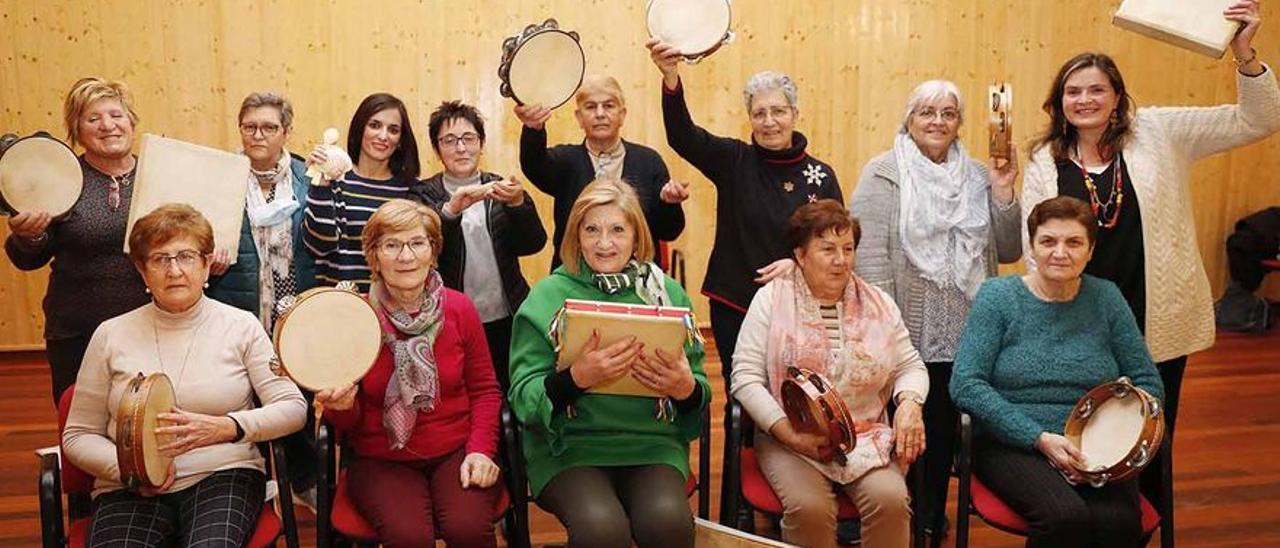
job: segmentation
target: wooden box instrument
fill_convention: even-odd
[[[1180,47],[1215,58],[1221,58],[1239,28],[1239,24],[1224,18],[1222,14],[1235,0],[1124,0],[1113,17],[1113,25]]]

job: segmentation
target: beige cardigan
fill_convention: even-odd
[[[1138,109],[1129,141],[1123,152],[1142,213],[1142,230],[1145,254],[1146,314],[1145,336],[1151,353],[1157,363],[1209,348],[1214,342],[1215,327],[1209,283],[1198,248],[1191,202],[1189,168],[1195,160],[1261,140],[1280,129],[1280,88],[1270,67],[1256,78],[1238,74],[1238,104],[1209,107],[1150,107]],[[1022,200],[1023,225],[1035,205],[1058,195],[1057,169],[1048,146],[1033,151],[1025,173]],[[1029,250],[1029,236],[1024,231],[1022,238],[1028,268],[1035,269]]]
[[[182,491],[216,471],[245,467],[265,472],[264,460],[253,443],[277,438],[301,429],[306,420],[307,404],[293,381],[275,375],[268,365],[275,352],[262,326],[254,315],[206,297],[186,312],[171,315],[149,304],[102,323],[92,337],[82,363],[63,436],[64,457],[96,478],[94,495],[122,488],[114,440],[119,403],[129,380],[138,373],[165,372],[174,385],[178,406],[186,411],[234,418],[245,431],[244,439],[235,443],[222,443],[194,449],[175,458],[175,482],[168,492]],[[254,395],[263,403],[261,407],[254,406]]]

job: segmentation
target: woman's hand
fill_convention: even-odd
[[[1006,205],[1011,203],[1014,198],[1014,186],[1019,169],[1017,147],[1011,143],[1009,157],[1001,162],[996,158],[990,158],[988,163],[990,184],[993,196],[999,204]]]
[[[662,188],[660,192],[660,200],[665,203],[672,204],[679,204],[688,199],[691,195],[688,189],[690,183],[671,180],[666,183]]]
[[[458,216],[469,207],[474,204],[485,199],[490,196],[491,188],[490,184],[477,184],[462,187],[455,191],[448,201],[442,208],[447,215],[454,216]]]
[[[894,415],[893,434],[897,459],[904,468],[914,462],[924,451],[926,447],[926,441],[922,417],[921,405],[910,399],[904,399],[899,403]]]
[[[314,404],[327,409],[337,411],[343,411],[351,409],[354,405],[355,399],[358,392],[358,385],[353,383],[344,387],[324,389],[314,394]]]
[[[172,487],[176,476],[176,468],[175,463],[171,460],[167,473],[166,478],[161,485],[155,487],[143,486],[139,486],[139,494],[144,497],[154,497],[162,494]]]
[[[519,181],[514,177],[491,182],[490,196],[495,200],[505,204],[510,207],[518,207],[523,204],[525,197],[525,192]]]
[[[760,275],[754,279],[755,282],[762,285],[767,283],[782,276],[789,275],[795,266],[794,260],[788,258],[778,260],[756,271]]]
[[[8,224],[10,231],[16,236],[29,242],[38,240],[45,234],[52,221],[52,217],[50,213],[42,211],[30,211],[21,213],[15,216],[9,217]]]
[[[321,166],[325,165],[328,159],[326,148],[326,145],[320,144],[313,148],[307,159],[307,165],[317,165]]]
[[[470,487],[487,488],[496,483],[499,475],[499,468],[490,457],[481,453],[469,453],[465,457],[460,469],[461,486],[465,489]]]
[[[1083,478],[1079,471],[1084,464],[1084,455],[1064,436],[1047,432],[1043,432],[1036,441],[1035,448],[1045,455],[1051,466],[1060,472],[1070,483],[1075,484],[1081,482]]]
[[[526,104],[514,106],[514,113],[523,125],[531,129],[538,130],[544,129],[546,123],[551,116],[552,111],[540,104]]]
[[[155,434],[162,436],[171,436],[170,441],[157,449],[164,456],[175,457],[197,448],[222,443],[230,442],[236,438],[237,430],[235,421],[227,416],[211,416],[177,409],[170,413],[162,413],[157,416],[159,422],[169,424],[155,428]]]
[[[216,249],[211,256],[210,271],[210,275],[215,276],[220,276],[226,273],[231,265],[231,255],[229,250],[225,249]]]
[[[594,331],[584,344],[578,358],[570,367],[570,374],[576,386],[585,389],[619,378],[628,373],[642,352],[644,345],[633,336],[624,339],[604,348],[599,348],[600,337],[598,332]]]
[[[661,349],[657,349],[652,353],[641,353],[631,373],[634,378],[647,388],[656,392],[678,400],[688,399],[697,387],[686,355],[681,351],[675,357]]]
[[[1235,36],[1230,45],[1236,59],[1243,60],[1255,56],[1252,44],[1261,24],[1260,5],[1260,0],[1239,0],[1223,11],[1223,16],[1228,20],[1240,22],[1242,26]]]
[[[770,428],[770,435],[796,453],[819,462],[828,462],[834,459],[835,453],[835,447],[827,437],[817,434],[800,432],[795,429],[789,419],[784,418]]]
[[[682,53],[674,46],[663,42],[656,38],[652,38],[646,42],[645,46],[650,52],[651,59],[663,75],[663,84],[666,89],[675,89],[679,83],[678,64],[683,57]]]

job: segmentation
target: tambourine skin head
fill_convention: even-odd
[[[506,38],[503,43],[503,55],[497,72],[501,82],[499,90],[501,95],[513,99],[518,105],[539,104],[550,109],[556,108],[569,101],[580,87],[585,72],[586,60],[577,32],[560,30],[555,19],[548,19],[540,24],[528,25],[517,35]]]
[[[1135,475],[1148,465],[1161,445],[1164,433],[1164,422],[1157,400],[1144,390],[1134,385],[1126,378],[1098,385],[1081,397],[1064,425],[1064,436],[1086,456],[1085,466],[1079,470],[1086,482],[1096,487],[1110,482],[1121,481]]]
[[[0,208],[12,215],[24,212],[39,211],[50,213],[56,220],[68,213],[79,199],[83,189],[83,173],[79,160],[67,145],[43,132],[38,132],[30,136],[8,140],[0,154]]]

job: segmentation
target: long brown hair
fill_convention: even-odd
[[[1048,145],[1055,160],[1065,160],[1069,158],[1071,148],[1075,146],[1078,138],[1077,130],[1067,120],[1063,107],[1066,80],[1077,71],[1094,66],[1105,74],[1117,95],[1117,104],[1111,120],[1098,145],[1098,153],[1104,158],[1109,158],[1122,149],[1130,136],[1133,117],[1133,101],[1127,90],[1122,76],[1113,59],[1104,53],[1086,52],[1074,57],[1063,64],[1053,82],[1048,97],[1043,104],[1043,110],[1051,116],[1049,127],[1032,141],[1032,153]]]

